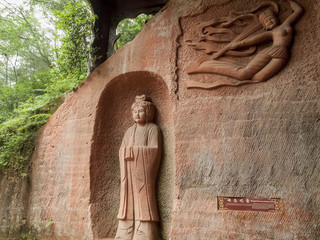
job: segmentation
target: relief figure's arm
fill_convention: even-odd
[[[230,44],[230,49],[234,49],[243,47],[255,45],[265,41],[270,40],[273,38],[273,34],[272,31],[267,31],[247,38],[241,41],[235,42]]]
[[[293,13],[281,24],[286,25],[291,25],[295,23],[301,16],[303,13],[303,8],[295,2],[293,1],[289,1],[290,5],[293,10]]]

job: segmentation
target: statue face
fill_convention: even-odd
[[[270,15],[268,16],[264,19],[263,24],[267,30],[269,30],[275,28],[277,25],[277,21],[275,17]]]
[[[146,115],[146,111],[145,108],[144,108],[140,106],[136,107],[135,107],[132,112],[133,116],[133,120],[139,125],[145,125],[147,117]]]

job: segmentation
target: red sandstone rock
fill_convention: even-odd
[[[300,0],[299,4],[305,9],[305,14],[294,27],[294,39],[289,62],[280,72],[265,82],[237,87],[223,87],[213,90],[187,89],[186,80],[209,82],[213,79],[224,79],[228,77],[208,74],[189,75],[185,68],[194,62],[199,53],[192,52],[184,41],[184,35],[193,31],[196,22],[224,16],[232,9],[245,10],[254,7],[260,1],[238,0],[195,1],[191,4],[181,0],[173,0],[151,20],[140,34],[94,71],[77,91],[73,92],[42,129],[33,159],[28,217],[28,226],[44,226],[50,218],[54,222],[45,232],[48,239],[97,239],[114,237],[117,225],[117,214],[119,203],[120,179],[118,158],[117,154],[124,132],[130,125],[129,114],[131,101],[135,95],[143,93],[150,95],[158,109],[155,121],[162,129],[164,144],[157,190],[160,213],[161,231],[164,239],[184,240],[205,239],[319,239],[320,128],[319,93],[320,70],[319,65],[320,5],[314,0]],[[217,209],[217,196],[280,198],[280,212],[269,212],[222,211]]]

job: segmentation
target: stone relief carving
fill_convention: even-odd
[[[159,239],[158,227],[159,217],[155,192],[155,184],[160,161],[161,149],[161,133],[159,128],[156,124],[152,123],[155,111],[154,104],[144,95],[137,96],[131,108],[133,119],[135,124],[128,129],[125,134],[119,152],[121,185],[120,194],[120,205],[118,215],[119,222],[116,239],[153,240]]]
[[[188,66],[186,70],[188,74],[206,73],[227,76],[235,79],[224,79],[216,81],[212,83],[200,83],[191,80],[187,81],[187,87],[208,88],[213,88],[227,85],[234,86],[250,83],[255,83],[265,81],[280,71],[286,64],[289,58],[289,53],[293,38],[293,25],[303,13],[303,8],[293,1],[286,3],[287,8],[281,10],[276,2],[270,1],[262,3],[257,7],[246,12],[231,12],[228,17],[221,18],[206,22],[199,23],[197,37],[198,38],[186,39],[187,45],[198,51],[203,51],[206,55],[206,57],[199,59],[194,63]],[[290,15],[280,23],[280,16],[292,8]],[[242,59],[247,58],[247,62]]]

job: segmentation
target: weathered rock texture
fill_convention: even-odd
[[[29,186],[29,182],[27,178],[22,178],[19,173],[18,175],[15,171],[9,170],[6,175],[1,178],[0,183],[0,239],[11,237],[17,237],[19,232],[26,227],[26,221],[28,201],[28,195],[30,191]]]
[[[27,222],[29,226],[43,226],[51,218],[54,223],[43,232],[47,239],[97,239],[114,237],[117,224],[116,216],[119,202],[119,166],[117,154],[125,130],[131,125],[129,107],[135,95],[145,93],[150,95],[158,110],[156,122],[162,130],[164,142],[164,150],[158,185],[162,238],[167,239],[182,240],[243,239],[320,239],[320,233],[320,173],[320,89],[320,46],[320,4],[315,0],[300,0],[299,4],[305,8],[304,16],[296,23],[290,59],[284,69],[266,82],[236,87],[223,87],[213,90],[187,89],[184,81],[193,78],[184,69],[195,60],[184,43],[184,37],[199,19],[209,20],[214,16],[224,16],[229,9],[243,10],[254,7],[262,1],[238,0],[200,0],[189,2],[182,0],[171,0],[165,8],[149,21],[141,33],[93,72],[79,89],[71,94],[43,128],[34,154]],[[280,212],[255,212],[223,211],[217,209],[217,196],[280,198]],[[195,77],[209,82],[211,78],[227,78],[222,76],[202,74]]]

